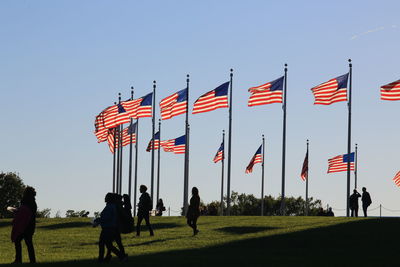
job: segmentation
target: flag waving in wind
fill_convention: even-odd
[[[301,177],[304,182],[308,177],[308,151],[307,151],[303,164],[302,170],[301,173]]]
[[[284,76],[281,77],[271,82],[266,83],[262,85],[254,87],[252,87],[248,90],[251,94],[251,95],[248,101],[248,105],[249,107],[254,106],[275,103],[282,103],[282,98],[283,86]]]
[[[184,90],[179,91],[174,94],[163,99],[160,103],[160,107],[162,120],[169,119],[175,116],[186,113],[187,99],[187,88],[183,89]]]
[[[348,78],[349,74],[347,74],[337,77],[319,85],[311,89],[312,93],[314,94],[315,100],[314,104],[327,105],[338,102],[343,101],[347,101],[347,88]]]
[[[389,100],[393,101],[396,100],[400,100],[400,80],[398,80],[389,84],[385,85],[382,86],[380,91],[381,93],[381,100]]]
[[[175,139],[165,140],[166,141],[161,141],[160,144],[163,148],[165,152],[174,152],[174,154],[183,154],[185,153],[186,143],[186,135],[184,135]]]
[[[394,181],[397,186],[400,186],[400,171],[399,171],[392,180]]]
[[[253,166],[257,163],[262,163],[262,154],[261,150],[262,148],[262,144],[258,149],[255,154],[252,158],[250,162],[246,168],[245,174],[246,173],[252,173],[253,169]]]
[[[354,166],[355,168],[354,160],[355,162],[355,153],[353,152],[349,154],[340,155],[332,158],[328,160],[328,173],[338,172],[347,171],[347,167],[349,161],[350,163],[350,171],[354,171],[355,170]]]
[[[155,148],[155,150],[159,149],[160,143],[160,132],[157,132],[154,136],[154,144],[155,142],[154,148],[153,147],[153,142],[152,142],[153,140],[150,140],[148,145],[146,149],[147,152],[150,152],[153,148],[154,150]]]
[[[221,145],[218,150],[213,160],[214,162],[215,163],[216,163],[224,159],[224,143],[221,143]]]
[[[193,114],[211,111],[220,108],[227,108],[228,106],[228,93],[229,83],[231,82],[226,82],[213,90],[206,93],[201,96],[195,101],[193,109]]]
[[[122,130],[122,146],[125,146],[130,144],[131,142],[132,144],[136,143],[136,123],[135,123],[131,125]],[[119,147],[118,138],[116,143],[114,140],[114,135],[115,131],[118,135],[118,129],[116,132],[115,129],[109,129],[109,132],[107,138],[108,144],[111,152],[114,153],[115,149]],[[114,147],[114,142],[115,144],[116,147]],[[132,143],[131,141],[132,138]]]

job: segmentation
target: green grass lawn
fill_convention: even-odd
[[[115,256],[110,264],[126,265],[157,266],[325,266],[400,266],[400,261],[396,255],[400,238],[400,218],[375,218],[363,219],[320,217],[200,217],[198,222],[200,233],[193,238],[191,228],[185,225],[184,217],[152,217],[155,233],[155,237],[150,237],[146,227],[142,227],[142,237],[136,237],[132,234],[123,235],[123,243],[129,256],[128,262],[119,262]],[[39,219],[34,237],[37,259],[40,265],[52,264],[78,266],[97,265],[96,260],[98,251],[97,242],[101,228],[92,228],[89,219],[84,218],[68,219]],[[14,258],[14,247],[10,240],[10,220],[0,220],[0,265],[12,262]],[[23,243],[23,261],[28,262],[26,247]]]

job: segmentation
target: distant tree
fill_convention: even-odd
[[[73,210],[67,210],[65,215],[67,218],[78,217],[79,217],[78,213]]]
[[[66,212],[66,216],[67,218],[80,217],[89,217],[87,216],[91,213],[88,211],[84,210],[80,211],[68,210]]]
[[[257,198],[253,195],[240,194],[237,192],[232,192],[231,197],[231,208],[230,215],[245,215],[247,216],[252,215],[260,215],[261,211],[261,199]],[[306,201],[301,197],[296,198],[294,197],[285,197],[286,209],[286,214],[293,216],[304,216],[305,214]],[[270,216],[280,215],[281,197],[275,198],[271,196],[264,196],[264,215]],[[321,200],[314,200],[313,198],[309,198],[309,211],[308,215],[315,216],[318,212],[319,208],[323,206]],[[208,215],[218,215],[219,213],[220,201],[214,201],[206,206],[208,210]],[[224,207],[226,202],[226,196],[224,199]],[[214,210],[212,213],[211,210]],[[217,212],[215,212],[216,208]]]
[[[95,218],[99,218],[100,217],[100,213],[101,212],[98,211],[94,212],[94,216]]]
[[[51,209],[47,208],[46,209],[40,210],[37,211],[37,218],[50,218]]]
[[[9,218],[13,216],[11,212],[7,211],[7,207],[12,206],[10,207],[15,207],[19,206],[19,201],[21,200],[22,196],[25,186],[21,178],[15,173],[10,172],[6,173],[1,172],[0,175],[0,218]]]
[[[61,214],[60,210],[58,210],[55,215],[55,218],[61,218]]]

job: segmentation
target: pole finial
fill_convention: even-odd
[[[233,75],[233,68],[231,68],[230,71],[230,77],[234,76]]]
[[[187,77],[186,81],[188,84],[189,80],[190,75],[188,74],[185,76]]]

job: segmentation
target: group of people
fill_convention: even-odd
[[[356,189],[353,190],[353,194],[349,196],[349,205],[351,212],[351,217],[358,217],[358,212],[359,208],[358,199],[359,198],[361,197],[362,205],[364,216],[365,217],[367,217],[367,210],[370,205],[371,205],[372,201],[369,193],[367,192],[365,187],[363,187],[362,190],[362,195],[360,195]]]
[[[105,197],[106,206],[101,213],[99,218],[94,220],[94,226],[98,225],[102,228],[99,239],[99,251],[98,262],[109,262],[113,253],[121,260],[125,260],[128,256],[125,251],[121,238],[121,233],[131,233],[134,229],[134,221],[131,213],[132,208],[129,196],[112,193],[107,193]],[[36,192],[34,188],[27,186],[24,191],[19,209],[9,209],[15,213],[11,235],[11,239],[15,244],[15,263],[22,263],[21,243],[23,239],[26,244],[31,264],[36,262],[35,253],[32,239],[35,231],[37,207],[35,198]],[[141,185],[140,188],[141,195],[139,199],[138,208],[136,230],[136,236],[140,236],[141,226],[142,221],[145,220],[147,227],[149,228],[150,236],[154,236],[154,232],[150,223],[150,213],[153,207],[152,200],[145,185]],[[192,194],[186,216],[187,224],[193,229],[193,235],[197,235],[199,231],[197,228],[197,221],[200,215],[200,202],[199,191],[196,187],[192,187]],[[361,196],[355,188],[349,199],[351,212],[352,217],[358,217],[358,198],[361,197],[364,216],[367,217],[367,208],[372,203],[371,198],[365,187],[363,187]],[[161,198],[157,204],[157,211],[156,215],[161,216],[165,208]],[[326,213],[323,212],[325,216],[334,216],[331,209]],[[113,246],[113,242],[117,243],[117,247]],[[106,247],[108,253],[104,256]]]
[[[132,208],[129,195],[121,195],[114,193],[107,193],[105,197],[106,206],[102,211],[99,217],[93,221],[93,226],[101,225],[101,231],[98,244],[99,248],[98,262],[107,262],[111,260],[113,252],[120,260],[126,260],[128,256],[125,252],[120,233],[124,234],[133,232],[134,228],[134,220],[132,216]],[[29,255],[30,263],[36,263],[35,253],[32,240],[36,225],[37,204],[35,198],[36,192],[33,187],[27,186],[24,191],[19,208],[8,208],[9,212],[14,212],[14,219],[12,225],[11,240],[15,245],[15,258],[14,263],[22,263],[22,256],[21,241],[25,241]],[[142,221],[145,220],[147,227],[149,228],[150,236],[154,236],[154,232],[150,223],[150,213],[153,207],[152,200],[145,185],[141,185],[140,188],[141,195],[139,199],[138,207],[136,231],[136,236],[140,236],[141,226]],[[186,216],[188,225],[193,229],[193,235],[198,234],[197,224],[197,220],[200,215],[200,200],[198,188],[192,187],[192,195]],[[156,216],[161,216],[165,208],[162,199],[158,199]],[[108,250],[105,256],[105,246]],[[113,246],[114,241],[118,247]]]

